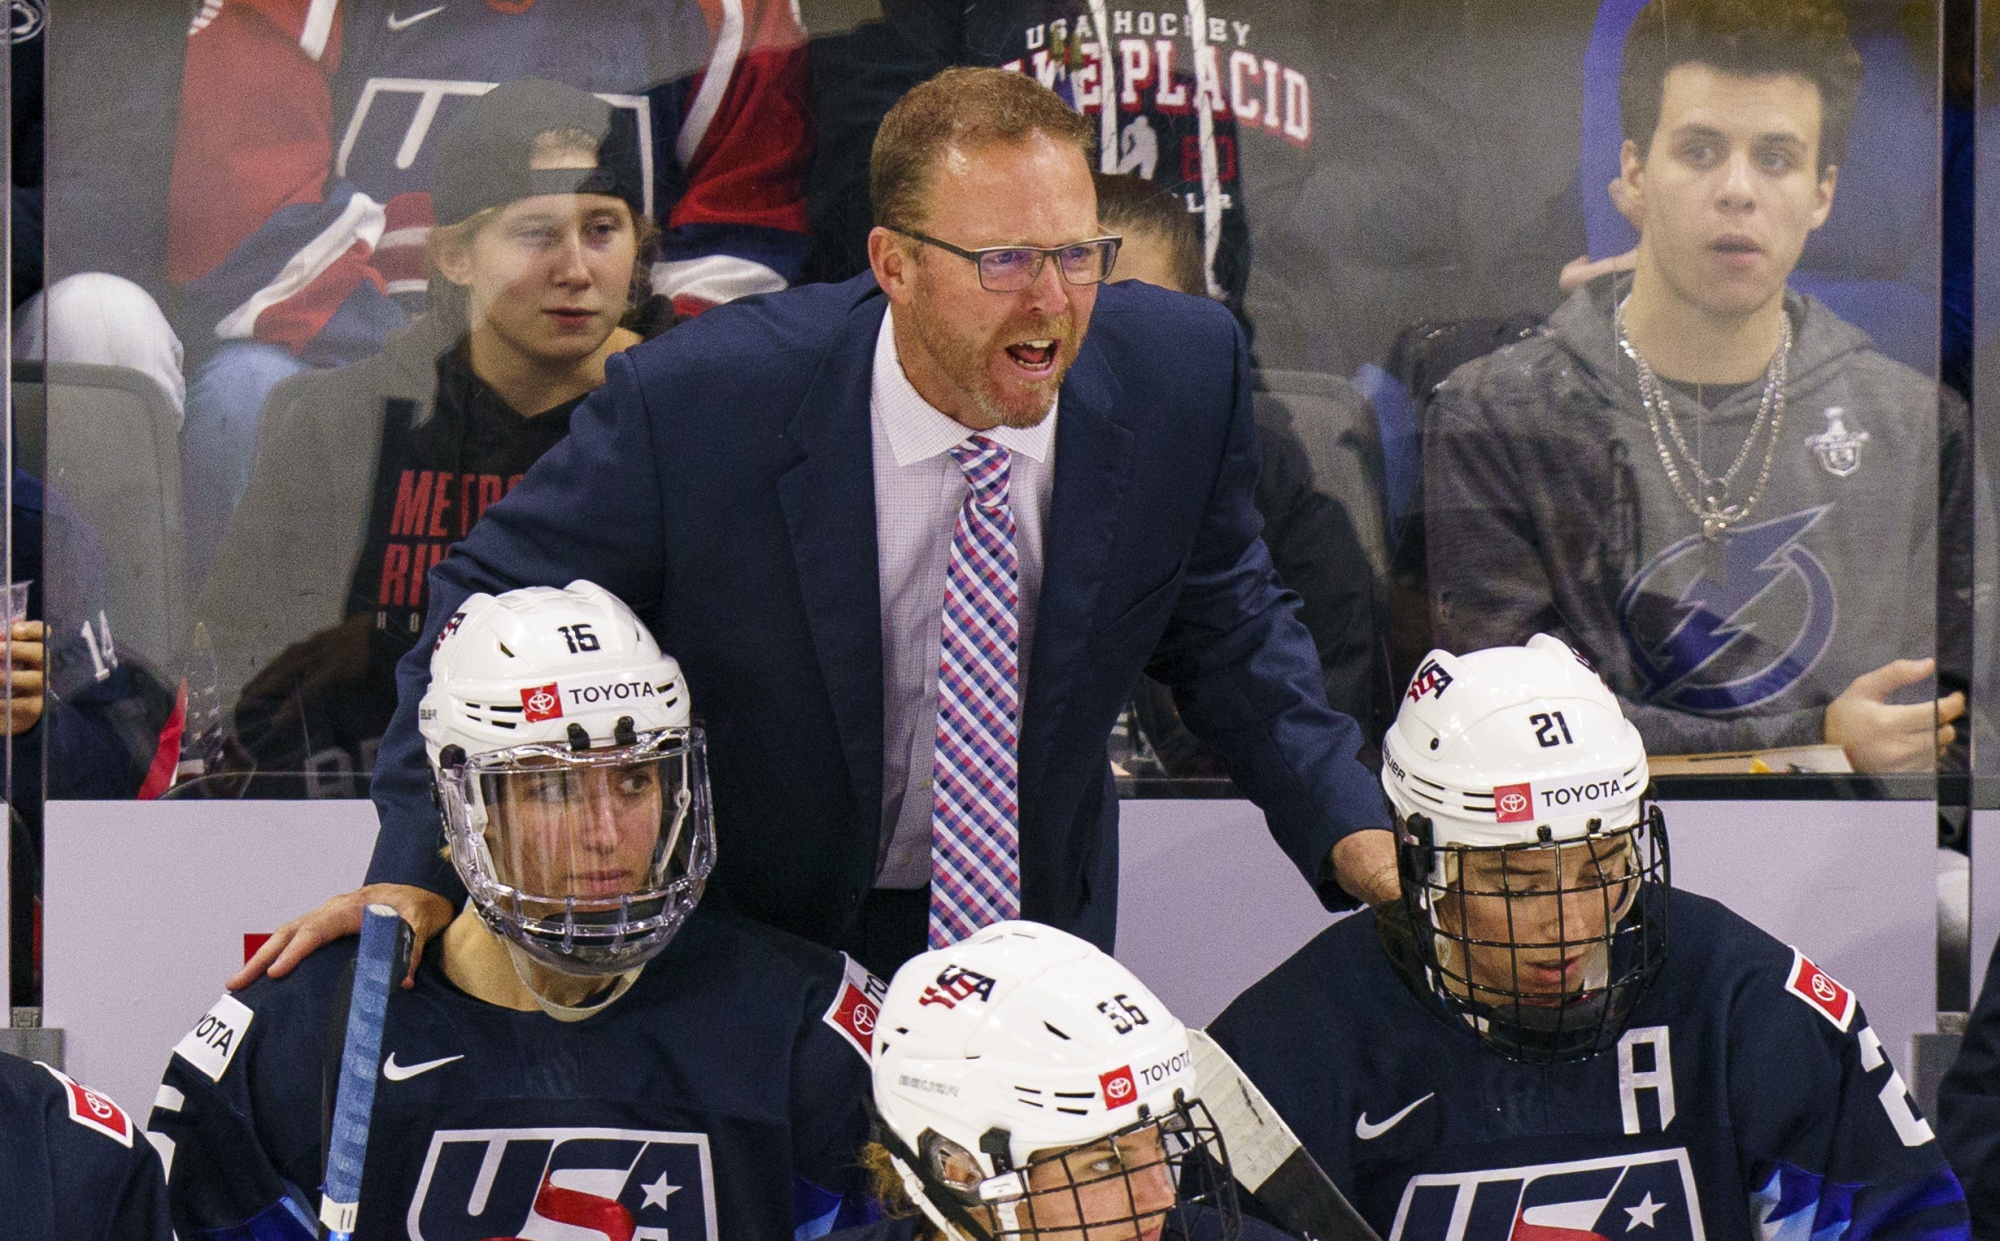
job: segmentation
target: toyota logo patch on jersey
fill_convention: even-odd
[[[599,1128],[547,1128],[440,1130],[434,1134],[406,1220],[412,1241],[481,1241],[496,1237],[608,1236],[643,1241],[716,1241],[719,1236],[709,1144],[706,1134]]]
[[[873,1037],[879,1017],[880,1007],[887,991],[887,983],[843,953],[844,972],[842,985],[831,1005],[822,1017],[823,1022],[847,1042],[867,1062],[873,1049]]]
[[[1685,1148],[1620,1156],[1508,1168],[1414,1176],[1406,1186],[1388,1241],[1613,1241],[1636,1231],[1648,1241],[1699,1241],[1705,1235],[1691,1162]]]
[[[1853,993],[1793,948],[1794,963],[1786,984],[1786,990],[1801,999],[1840,1030],[1845,1033],[1851,1024],[1856,1007]]]

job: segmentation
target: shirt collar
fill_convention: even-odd
[[[938,410],[919,394],[902,369],[894,337],[891,308],[884,316],[878,336],[873,366],[872,387],[874,413],[886,432],[896,464],[901,468],[940,455],[976,434],[983,434],[996,443],[1041,463],[1049,460],[1060,399],[1052,403],[1049,415],[1034,428],[997,427],[977,433]]]

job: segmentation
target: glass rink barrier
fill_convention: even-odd
[[[1680,887],[1720,899],[1851,987],[1924,1104],[1949,1048],[1924,1042],[1970,1007],[2000,927],[2000,743],[1994,729],[2000,538],[1989,437],[1999,228],[2000,168],[1988,102],[2000,14],[1979,26],[1973,0],[953,0],[410,0],[20,0],[16,15],[9,585],[27,587],[12,667],[46,674],[10,691],[12,1007],[91,1080],[134,1104],[151,1097],[163,1059],[262,935],[364,879],[377,824],[368,789],[398,701],[396,665],[421,647],[435,568],[558,447],[608,374],[729,302],[859,277],[870,268],[870,155],[885,113],[909,89],[954,65],[1009,69],[1045,84],[1087,122],[1100,233],[1123,238],[1110,275],[1221,302],[1245,333],[1264,545],[1318,653],[1326,693],[1374,769],[1396,712],[1449,682],[1433,659],[1554,634],[1601,675],[1644,741]],[[1184,711],[1177,660],[1156,659],[1105,742],[1121,798],[1119,954],[1190,1025],[1202,1024],[1333,920]],[[631,600],[671,655],[677,643],[660,598]],[[717,799],[718,866],[730,865],[731,805]],[[949,247],[1082,241],[947,236]],[[689,671],[696,714],[718,693]]]

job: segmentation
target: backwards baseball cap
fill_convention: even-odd
[[[626,201],[636,217],[643,213],[644,189],[635,116],[573,86],[548,80],[522,79],[499,84],[453,116],[442,137],[433,174],[432,204],[437,225],[458,224],[479,212],[537,195],[587,193],[607,195]],[[598,142],[595,166],[586,168],[532,169],[535,140],[550,131],[575,130],[591,136]]]

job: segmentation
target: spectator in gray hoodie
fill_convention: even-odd
[[[1621,696],[1652,752],[1666,755],[1832,742],[1862,771],[1927,770],[1954,740],[1965,702],[1955,658],[1963,623],[1953,587],[1966,533],[1959,407],[1943,404],[1935,382],[1881,355],[1864,334],[1785,285],[1808,236],[1829,217],[1861,72],[1837,3],[1821,0],[1653,0],[1624,45],[1620,204],[1641,230],[1634,271],[1593,281],[1573,294],[1537,336],[1464,366],[1439,388],[1425,423],[1430,585],[1438,644],[1462,652],[1555,631],[1595,662]],[[1940,528],[1948,577],[1939,590]]]

